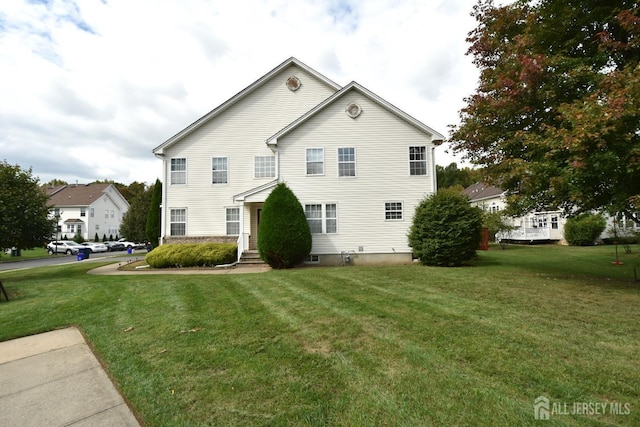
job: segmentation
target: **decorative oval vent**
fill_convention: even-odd
[[[362,110],[362,109],[357,103],[353,102],[352,102],[347,105],[347,106],[345,110],[348,116],[352,118],[356,118],[357,117],[361,114]]]
[[[292,76],[287,79],[286,84],[287,88],[292,91],[296,91],[300,88],[301,84],[300,80],[295,76]]]

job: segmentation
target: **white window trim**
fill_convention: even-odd
[[[274,155],[258,155],[254,156],[254,178],[257,179],[272,179],[276,177],[277,171],[277,163],[276,156]],[[271,176],[260,176],[262,177],[257,176],[256,162],[258,158],[268,158],[273,159],[273,175]]]
[[[338,178],[343,179],[350,179],[357,178],[358,174],[357,165],[357,147],[338,147],[336,150],[336,161],[337,169],[336,173]],[[351,161],[345,162],[341,162],[339,158],[339,149],[354,149],[354,159],[352,163]],[[342,176],[340,174],[340,165],[341,163],[345,164],[349,164],[353,163],[355,175],[351,176],[346,176],[348,175]]]
[[[230,174],[229,172],[230,168],[230,164],[229,157],[227,156],[218,155],[216,156],[212,156],[210,166],[211,164],[210,172],[211,170],[210,182],[212,186],[220,186],[229,185],[230,181]],[[222,158],[226,159],[226,182],[222,183],[214,183],[213,180],[213,172],[214,174],[213,165],[214,159],[224,159]]]
[[[312,235],[335,235],[339,234],[339,223],[338,219],[339,215],[338,210],[338,202],[329,202],[325,203],[304,203],[303,208],[306,218],[306,205],[321,205],[321,217],[317,219],[321,221],[321,225],[322,231],[319,233],[312,233]],[[336,224],[336,232],[327,232],[327,219],[335,220]],[[327,218],[327,205],[335,205],[335,218]]]
[[[170,158],[168,164],[169,168],[169,177],[170,185],[187,185],[188,179],[188,162],[186,157],[173,157],[175,158]],[[173,180],[173,175],[174,171],[171,170],[171,164],[172,160],[177,160],[179,159],[184,159],[185,167],[184,171],[175,171],[176,173],[179,172],[183,172],[184,174],[184,183],[174,183]]]
[[[386,200],[388,201],[384,201],[384,203],[383,208],[384,206],[383,213],[385,222],[397,222],[404,221],[405,219],[405,208],[404,201],[396,200]],[[398,212],[396,211],[387,211],[387,203],[398,203],[402,206],[400,212],[402,216],[402,218],[387,218],[387,212]]]
[[[305,176],[324,176],[326,172],[325,150],[324,147],[307,147],[304,152],[305,156],[305,160],[304,164],[305,168]],[[322,160],[323,170],[321,174],[307,174],[308,168],[307,154],[308,150],[322,150]]]
[[[225,235],[230,236],[236,236],[242,234],[242,230],[240,229],[241,225],[241,220],[240,216],[242,215],[242,211],[240,206],[227,206],[224,211],[225,215]],[[236,221],[229,221],[228,218],[228,210],[231,210],[229,209],[234,209],[238,211],[238,220]],[[238,225],[238,234],[228,234],[228,225],[231,223],[237,223]]]
[[[410,145],[407,149],[407,162],[408,160],[407,167],[408,167],[407,172],[410,177],[429,177],[429,157],[427,147],[426,145]],[[424,148],[425,160],[424,159],[425,169],[425,174],[419,175],[411,175],[411,164],[418,161],[410,159],[411,155],[411,148],[415,147],[420,147]]]
[[[168,228],[169,236],[174,237],[183,237],[188,235],[188,208],[184,207],[173,207],[175,208],[170,208],[168,212],[169,217],[168,218]],[[185,226],[185,231],[184,235],[175,235],[171,234],[171,226],[173,223],[171,220],[171,211],[173,211],[174,210],[184,210],[185,212],[185,218],[184,222]]]

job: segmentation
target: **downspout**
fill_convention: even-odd
[[[435,146],[433,146],[432,149],[432,154],[431,159],[432,163],[433,189],[433,193],[437,193],[437,175],[436,171],[435,152]]]

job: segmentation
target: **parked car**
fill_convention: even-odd
[[[125,246],[125,249],[130,249],[128,248],[135,249],[144,249],[146,245],[144,244],[146,243],[136,243],[129,241],[125,238],[122,238],[117,241]]]
[[[111,252],[118,251],[123,251],[126,249],[124,245],[120,242],[116,242],[108,241],[109,242],[104,242],[104,245],[107,246],[107,251]]]
[[[62,241],[54,241],[50,242],[47,246],[47,250],[50,255],[52,255],[55,253],[64,253],[68,255],[75,254],[85,247],[73,241],[65,240]]]
[[[84,242],[86,243],[82,243],[82,245],[89,248],[92,253],[105,252],[107,252],[108,249],[106,245],[100,242]]]

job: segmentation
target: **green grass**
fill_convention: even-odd
[[[589,402],[630,404],[630,415],[554,415],[543,425],[640,425],[640,282],[634,283],[633,267],[640,264],[640,248],[634,247],[632,254],[619,253],[624,265],[611,265],[615,257],[612,246],[586,248],[514,246],[483,252],[472,266],[453,269],[416,266],[311,268],[242,275],[191,275],[87,276],[86,270],[98,266],[85,263],[0,274],[12,301],[0,304],[0,341],[75,324],[81,328],[123,393],[148,426],[227,425],[322,425],[339,426],[374,425],[541,425],[533,416],[533,399],[542,395],[557,403]]]
[[[45,258],[51,256],[47,252],[47,250],[43,248],[37,248],[29,250],[21,250],[21,255],[18,257],[14,256],[13,258],[10,254],[5,254],[4,249],[0,254],[0,263],[7,262],[12,262],[24,260],[29,259],[41,258]]]

